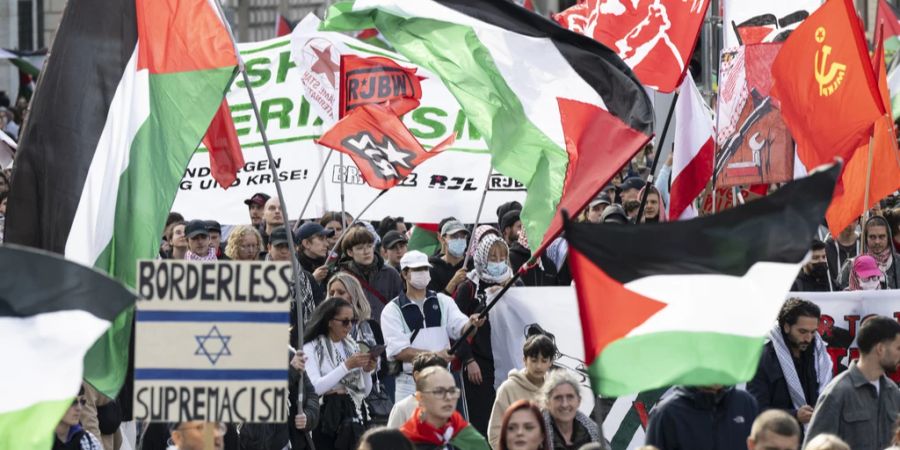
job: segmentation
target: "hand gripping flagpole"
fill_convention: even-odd
[[[679,97],[679,91],[675,90],[666,118],[656,154],[651,165],[650,172],[643,191],[638,212],[635,219],[635,223],[640,223],[644,212],[650,189],[653,184],[657,166],[660,158],[674,110]]]
[[[246,87],[256,120],[258,124],[262,141],[264,146],[280,203],[286,229],[290,222],[282,187],[277,172],[274,159],[267,136],[265,124],[262,120],[252,86],[231,28],[225,18],[224,12],[218,0],[214,1],[219,17],[231,38],[238,64],[238,69],[241,74]],[[298,338],[297,349],[301,350],[303,346],[302,342],[304,333],[304,307],[300,298],[301,287],[300,280],[301,273],[293,238],[293,232],[288,240],[294,287],[293,293],[297,311],[297,324]],[[298,414],[303,414],[304,388],[304,381],[305,373],[301,371],[298,383],[298,397],[297,410]],[[307,432],[300,430],[301,433],[305,434],[308,442],[312,442]]]

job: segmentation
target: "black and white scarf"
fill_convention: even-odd
[[[769,334],[777,357],[788,386],[788,390],[795,409],[799,409],[803,406],[808,404],[789,348],[785,340],[780,326],[776,324]],[[832,377],[832,361],[826,350],[826,345],[819,335],[815,332],[813,344],[815,369],[818,383],[818,392],[820,396]]]

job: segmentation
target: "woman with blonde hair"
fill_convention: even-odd
[[[821,434],[810,440],[804,449],[807,450],[851,450],[848,444],[837,436],[832,434]]]
[[[248,225],[235,226],[228,237],[225,254],[229,259],[240,261],[254,261],[259,259],[259,254],[262,249],[263,243],[262,238],[257,230]]]
[[[337,272],[328,280],[326,297],[339,297],[345,299],[352,305],[357,323],[350,334],[357,342],[365,344],[370,348],[383,341],[379,324],[371,318],[371,307],[360,284],[354,276],[346,272]]]

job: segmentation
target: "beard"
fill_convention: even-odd
[[[879,362],[881,367],[885,371],[886,375],[894,372],[897,371],[898,365],[897,361],[890,359],[887,357],[883,357]]]
[[[785,336],[788,344],[790,348],[799,350],[801,352],[807,350],[810,344],[809,342],[802,342],[796,339],[790,334],[786,334]]]

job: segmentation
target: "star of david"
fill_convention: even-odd
[[[206,335],[194,335],[199,346],[193,355],[203,355],[207,357],[212,365],[215,365],[221,356],[231,356],[232,354],[228,346],[231,336],[223,336],[215,325]]]
[[[335,74],[340,70],[339,65],[332,61],[332,48],[330,45],[321,50],[311,46],[312,50],[316,55],[317,61],[311,66],[311,70],[316,73],[324,74],[333,88],[335,85]]]

